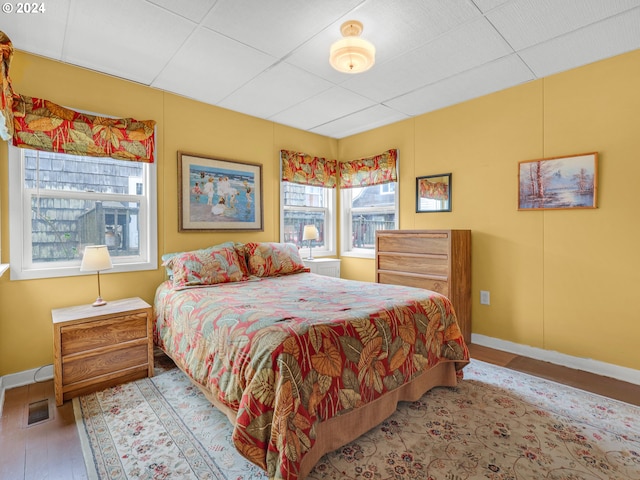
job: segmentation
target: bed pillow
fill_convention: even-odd
[[[170,261],[175,257],[182,255],[189,252],[181,251],[183,252],[176,252],[166,253],[161,256],[162,263],[161,265],[165,267],[166,273],[170,280],[173,278],[173,272],[172,265]],[[235,244],[232,242],[224,242],[224,243],[212,246],[207,248],[215,249],[218,248],[231,247]]]
[[[173,288],[178,288],[197,285],[212,285],[246,280],[246,276],[241,268],[237,253],[232,245],[223,247],[218,246],[200,250],[185,252],[177,255],[168,260],[167,265],[173,271]]]
[[[259,243],[251,242],[245,244],[245,248],[248,267],[250,274],[260,277],[278,276],[307,271],[311,271],[304,264],[299,254],[298,248],[293,243],[281,243],[265,242]]]
[[[240,269],[241,269],[245,277],[249,277],[251,274],[249,270],[247,262],[246,249],[246,245],[243,243],[235,243],[234,248],[237,254],[239,262]]]

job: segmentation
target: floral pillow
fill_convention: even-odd
[[[246,276],[241,268],[237,252],[232,245],[227,247],[212,247],[205,249],[181,253],[168,260],[167,265],[173,272],[173,282],[174,288],[178,288],[196,285],[211,285],[245,280]]]
[[[161,256],[162,264],[165,267],[167,276],[171,279],[173,279],[173,270],[171,260],[174,258],[189,252],[181,251],[183,252],[176,252],[166,253]],[[215,249],[234,246],[234,242],[226,242],[221,244],[220,244],[209,247],[206,249]]]
[[[260,243],[250,242],[245,245],[246,256],[250,275],[261,277],[278,276],[307,271],[311,271],[304,264],[300,256],[296,245],[289,243],[278,243],[264,242]]]

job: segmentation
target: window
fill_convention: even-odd
[[[335,255],[335,226],[334,215],[336,194],[335,189],[315,186],[304,185],[283,181],[281,185],[281,241],[295,244],[300,248],[309,248],[309,241],[302,241],[304,226],[314,224],[320,234],[318,240],[311,241],[314,256]]]
[[[398,198],[396,194],[397,181],[390,183],[360,187],[341,189],[342,220],[341,237],[341,251],[343,255],[373,258],[375,251],[375,231],[380,230],[398,229]]]
[[[107,244],[115,271],[151,270],[157,267],[155,171],[155,164],[119,160],[101,157],[87,157],[19,148],[9,145],[11,278],[16,279],[40,278],[78,275],[82,252],[87,245]]]

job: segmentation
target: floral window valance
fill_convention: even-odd
[[[397,157],[398,153],[397,149],[391,149],[381,154],[370,157],[344,162],[340,162],[340,188],[348,188],[363,187],[393,182],[397,182]]]
[[[445,201],[449,199],[449,185],[443,182],[432,182],[425,179],[420,179],[419,184],[419,194],[420,198],[423,198],[436,200]]]
[[[84,114],[61,106],[47,100],[19,95],[13,106],[14,123],[13,142],[14,146],[52,152],[101,157],[109,157],[122,160],[153,162],[155,145],[154,132],[155,121],[139,121],[129,118],[118,119]]]
[[[0,104],[0,138],[7,141],[11,138],[13,130],[12,113],[13,97],[14,95],[9,74],[9,68],[13,53],[13,47],[9,38],[0,30],[0,73],[1,77]]]
[[[155,120],[138,121],[130,118],[118,119],[85,114],[61,106],[47,100],[20,95],[13,91],[9,74],[9,67],[14,49],[9,38],[0,30],[1,65],[0,72],[2,84],[0,94],[0,137],[7,141],[11,138],[15,146],[45,151],[97,157],[109,157],[122,160],[137,161],[152,163],[154,159],[155,140],[154,135]]]
[[[337,183],[337,161],[323,158],[315,157],[302,153],[285,150],[281,150],[282,176],[282,181],[284,181],[306,185],[323,187],[328,188],[335,188]]]

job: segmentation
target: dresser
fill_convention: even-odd
[[[54,331],[54,386],[56,403],[59,407],[67,399],[133,380],[153,375],[152,307],[138,297],[112,301],[103,306],[95,307],[90,304],[52,310],[52,319]]]
[[[438,292],[448,297],[454,306],[461,331],[466,342],[471,342],[471,230],[385,230],[376,232],[376,282],[422,288]]]

